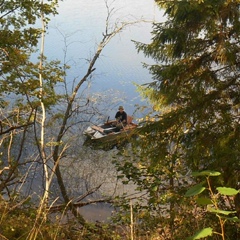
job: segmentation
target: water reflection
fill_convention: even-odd
[[[58,59],[63,60],[63,50],[67,45],[67,61],[72,67],[68,74],[68,81],[71,82],[74,77],[82,75],[87,66],[87,61],[95,50],[105,28],[105,22],[107,14],[107,9],[104,0],[93,0],[89,1],[81,0],[67,0],[59,3],[59,15],[53,18],[50,24],[46,41],[46,50],[45,54],[51,59]],[[142,68],[142,62],[150,62],[150,60],[145,58],[142,54],[138,54],[132,41],[130,40],[136,40],[142,42],[150,42],[151,23],[142,23],[129,27],[113,39],[104,50],[101,58],[97,63],[91,86],[91,93],[96,92],[105,92],[111,90],[116,97],[116,105],[124,105],[126,110],[131,114],[135,111],[135,104],[141,103],[141,99],[133,83],[143,84],[150,81],[151,77],[146,69]],[[134,21],[141,18],[152,21],[156,18],[154,0],[116,0],[114,1],[108,1],[109,9],[113,9],[110,24],[111,28],[116,22],[129,21]],[[116,109],[114,109],[107,114],[114,115]]]
[[[97,63],[96,70],[93,75],[91,87],[89,94],[96,92],[101,92],[106,98],[109,104],[111,100],[109,97],[112,93],[116,101],[112,109],[108,109],[107,115],[114,116],[118,106],[123,104],[128,114],[134,113],[135,104],[141,104],[141,99],[136,90],[133,81],[139,84],[148,82],[152,79],[147,70],[142,68],[142,62],[150,62],[150,60],[145,58],[142,54],[138,54],[132,41],[150,42],[151,23],[142,23],[135,26],[130,27],[113,39],[103,52],[102,56]],[[60,3],[59,15],[53,18],[49,26],[46,41],[45,55],[50,59],[59,59],[63,61],[64,55],[64,50],[67,50],[67,63],[72,67],[68,74],[67,78],[70,84],[76,76],[81,78],[85,72],[87,59],[91,57],[101,37],[105,27],[106,11],[104,0],[66,0]],[[111,191],[117,189],[119,194],[134,189],[127,189],[120,184],[116,186],[116,173],[114,168],[111,164],[111,156],[104,153],[92,152],[88,149],[84,152],[80,138],[74,139],[75,131],[71,138],[71,144],[74,143],[72,151],[73,155],[71,162],[71,157],[67,156],[67,161],[61,161],[61,168],[63,169],[66,186],[71,195],[77,194],[86,192],[84,188],[90,183],[92,188],[100,182],[104,182],[102,193],[112,195]],[[141,17],[151,20],[155,18],[154,5],[154,0],[115,0],[112,6],[116,10],[112,22],[134,20]],[[87,207],[81,210],[89,213],[91,207]],[[61,195],[57,191],[56,196]],[[99,102],[100,105],[104,103]]]

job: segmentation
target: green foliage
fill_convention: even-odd
[[[0,238],[4,239],[19,240],[24,240],[29,239],[29,234],[35,227],[40,227],[42,233],[35,239],[38,240],[42,239],[49,240],[53,240],[58,239],[65,240],[69,239],[74,240],[85,240],[89,239],[104,240],[120,240],[121,238],[118,232],[116,231],[114,226],[102,224],[91,224],[86,228],[80,228],[77,222],[69,220],[67,224],[61,222],[61,215],[56,215],[50,219],[55,220],[50,222],[50,220],[45,223],[36,224],[36,220],[37,210],[33,206],[30,200],[24,201],[20,204],[17,202],[9,202],[1,200],[0,203]]]
[[[24,149],[31,148],[32,154],[36,154],[37,148],[33,149],[33,145],[29,144],[33,139],[33,126],[35,126],[35,148],[38,143],[38,134],[36,128],[38,124],[39,120],[38,116],[42,114],[40,106],[41,100],[44,104],[47,111],[61,100],[62,96],[56,93],[56,88],[65,76],[65,70],[67,66],[62,67],[59,61],[53,61],[49,62],[43,57],[44,62],[41,71],[43,83],[43,89],[41,89],[39,81],[40,70],[38,60],[33,60],[32,54],[37,52],[37,46],[43,30],[38,28],[41,15],[42,13],[47,24],[49,15],[57,13],[56,8],[59,1],[55,0],[43,1],[43,4],[37,0],[32,1],[18,0],[10,0],[8,1],[1,1],[0,23],[1,27],[0,33],[1,37],[0,50],[0,127],[0,134],[1,138],[0,145],[0,150],[3,156],[1,160],[3,163],[0,170],[1,181],[0,186],[0,193],[7,190],[8,195],[11,195],[15,188],[7,189],[14,184],[16,184],[21,177],[21,172],[25,163],[30,161],[29,156]]]
[[[41,1],[36,0],[32,1],[21,0],[11,0],[9,1],[3,1],[1,4],[0,22],[1,26],[0,61],[1,65],[0,66],[1,70],[0,77],[0,95],[13,93],[18,94],[26,94],[27,88],[31,93],[31,87],[36,89],[36,78],[32,79],[39,72],[38,65],[30,63],[30,54],[34,52],[39,40],[42,30],[36,27],[36,24],[42,13],[46,17],[51,14],[56,14],[57,0],[52,0],[42,5]],[[50,76],[53,76],[55,71],[53,70]],[[60,76],[57,73],[56,76]]]
[[[196,185],[190,189],[186,192],[185,196],[190,197],[190,196],[194,196],[201,193],[202,192],[207,188],[203,187],[203,183],[199,183],[201,184]]]
[[[231,207],[231,203],[224,198],[226,196],[234,196],[240,193],[236,189],[225,187],[217,187],[218,194],[214,193],[214,189],[215,187],[211,185],[210,177],[220,176],[220,172],[204,171],[201,172],[195,172],[193,175],[196,177],[200,176],[206,178],[207,187],[202,186],[204,182],[200,184],[195,185],[188,190],[185,195],[186,197],[190,197],[194,196],[198,197],[196,202],[206,209],[206,211],[210,213],[215,214],[217,219],[218,218],[221,231],[219,232],[213,230],[213,227],[205,228],[199,231],[193,236],[187,239],[191,240],[196,239],[201,239],[215,234],[219,235],[224,240],[227,234],[225,230],[226,221],[233,222],[240,222],[240,220],[235,216],[236,211],[229,210],[229,204]],[[197,196],[202,193],[204,190],[208,190],[209,198],[203,201]]]
[[[193,240],[200,239],[210,236],[212,236],[213,232],[213,229],[211,228],[205,228],[197,232],[194,236],[187,238],[187,240]]]
[[[237,190],[233,188],[219,187],[217,187],[217,189],[219,193],[227,196],[231,196],[235,195],[239,193],[239,190]]]
[[[203,170],[205,171],[198,172],[194,172],[193,171],[192,176],[196,177],[201,176],[217,176],[221,175],[221,173],[216,171],[215,171]]]
[[[240,178],[239,171],[240,165],[240,132],[239,117],[240,95],[239,66],[240,16],[240,1],[220,1],[216,0],[192,1],[156,1],[157,5],[165,11],[166,22],[153,24],[152,39],[151,44],[136,43],[137,49],[153,59],[157,63],[147,66],[153,78],[153,82],[140,88],[143,96],[147,98],[153,106],[154,112],[149,113],[149,117],[154,115],[156,121],[142,128],[136,141],[133,145],[133,152],[135,156],[130,165],[122,163],[118,165],[119,169],[127,179],[135,183],[138,189],[148,193],[146,198],[149,213],[156,216],[156,212],[168,219],[168,223],[164,222],[164,227],[171,229],[169,239],[183,239],[193,234],[193,228],[199,228],[198,222],[205,222],[201,227],[210,226],[214,229],[219,226],[217,221],[210,216],[204,217],[204,211],[197,208],[194,216],[188,208],[196,203],[189,200],[184,202],[182,197],[184,190],[189,189],[186,196],[204,195],[198,201],[203,207],[210,202],[209,196],[205,196],[207,187],[205,181],[201,183],[197,180],[203,176],[217,176],[222,173],[220,177],[212,180],[214,185],[219,184],[229,189],[219,189],[220,192],[235,193],[233,189],[237,189]],[[233,237],[236,232],[229,223],[225,230],[226,235]],[[190,189],[193,181],[188,173],[196,171],[197,185]],[[193,218],[190,224],[181,219],[183,215]],[[238,208],[237,202],[233,202],[231,212]],[[214,169],[217,171],[202,171],[206,169]],[[214,236],[217,240],[220,236]]]

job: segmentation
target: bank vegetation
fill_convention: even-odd
[[[57,60],[49,61],[44,51],[45,37],[51,16],[57,14],[58,0],[40,1],[10,0],[0,2],[1,41],[0,46],[0,228],[0,239],[9,240],[98,239],[115,240],[120,239],[143,240],[204,239],[226,240],[240,238],[239,228],[240,200],[239,188],[240,114],[239,52],[240,32],[239,10],[240,3],[236,0],[155,1],[160,10],[164,10],[166,21],[152,24],[152,41],[148,44],[136,42],[136,51],[140,51],[156,62],[151,65],[144,65],[152,75],[152,82],[139,87],[139,92],[147,101],[152,110],[145,117],[146,121],[137,137],[125,146],[109,151],[94,150],[84,146],[81,134],[87,124],[102,117],[98,108],[96,97],[89,98],[85,93],[86,83],[91,80],[96,70],[95,66],[103,50],[115,35],[139,21],[111,22],[114,10],[106,0],[106,25],[95,51],[87,60],[87,70],[69,82],[67,71],[71,66]],[[105,221],[89,221],[80,210],[87,206],[97,205],[106,204],[112,212]],[[32,55],[38,53],[38,60],[33,61]]]

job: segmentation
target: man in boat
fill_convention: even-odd
[[[124,107],[123,106],[119,106],[118,110],[115,116],[116,121],[116,125],[117,131],[119,131],[127,125],[127,114],[124,110]]]
[[[110,129],[105,129],[101,127],[97,126],[92,126],[92,128],[100,132],[105,134],[109,134],[115,132],[119,132],[126,126],[128,122],[128,118],[127,114],[124,110],[123,106],[119,106],[117,113],[116,112],[115,117],[116,121],[111,123],[111,125],[114,127]]]

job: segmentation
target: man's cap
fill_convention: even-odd
[[[119,109],[120,110],[124,110],[124,107],[123,106],[119,106],[118,110]]]

